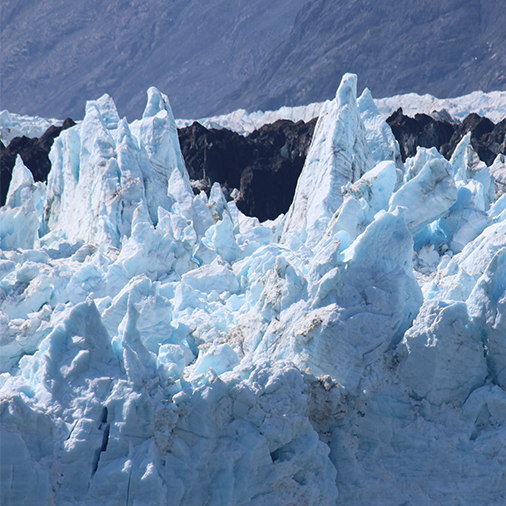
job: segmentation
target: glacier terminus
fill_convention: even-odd
[[[506,502],[506,196],[495,184],[493,174],[506,172],[503,154],[489,167],[478,158],[467,135],[448,161],[435,149],[421,148],[403,164],[395,138],[367,89],[357,98],[357,76],[346,73],[333,100],[321,104],[312,141],[289,213],[265,222],[243,215],[216,182],[209,193],[194,194],[179,145],[176,124],[167,96],[150,87],[143,117],[131,123],[120,117],[109,95],[87,103],[84,120],[57,136],[50,153],[52,168],[46,183],[36,182],[18,156],[4,207],[0,209],[0,349],[1,503],[7,505],[95,506],[228,505],[503,506]]]

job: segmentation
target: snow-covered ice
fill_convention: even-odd
[[[495,91],[487,93],[477,91],[466,95],[454,98],[440,99],[428,94],[422,95],[411,93],[384,98],[374,99],[374,103],[382,119],[386,119],[399,108],[403,109],[404,114],[412,117],[417,113],[423,113],[455,122],[459,122],[472,113],[476,113],[481,116],[485,116],[496,124],[506,118],[506,91]],[[282,119],[296,122],[301,120],[306,122],[319,116],[321,111],[328,107],[330,100],[324,102],[314,103],[305,106],[283,107],[275,111],[262,111],[248,112],[242,109],[227,114],[203,118],[196,120],[207,128],[227,128],[246,136],[263,125]],[[176,119],[178,128],[189,126],[193,123],[194,119]],[[367,116],[363,119],[367,123]]]
[[[52,125],[57,126],[61,126],[63,122],[61,120],[53,119],[48,119],[37,117],[25,116],[12,113],[6,110],[2,110],[0,113],[0,140],[6,147],[13,138],[23,136],[32,138],[35,137],[39,137]]]
[[[84,121],[60,133],[51,150],[52,169],[47,183],[37,183],[18,157],[5,207],[0,209],[0,354],[1,504],[14,505],[94,506],[100,505],[424,505],[445,504],[503,506],[506,496],[506,200],[495,181],[503,174],[504,160],[498,158],[490,169],[480,162],[465,137],[449,163],[434,150],[422,148],[403,165],[395,139],[370,91],[356,97],[356,75],[346,74],[334,99],[324,104],[288,216],[262,223],[241,213],[215,183],[210,194],[193,194],[177,139],[176,125],[167,96],[151,87],[144,116],[131,124],[120,118],[110,96],[88,102]]]

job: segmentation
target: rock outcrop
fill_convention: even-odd
[[[506,119],[496,124],[495,124],[486,117],[482,117],[475,113],[472,113],[464,119],[462,123],[457,126],[449,144],[449,149],[447,153],[443,152],[441,153],[448,157],[452,155],[455,148],[462,138],[469,132],[471,132],[471,143],[481,160],[490,166],[499,153],[506,154],[506,141],[505,137],[506,131]]]
[[[455,126],[448,121],[442,120],[437,120],[426,114],[416,114],[414,118],[404,115],[401,107],[386,119],[399,143],[401,154],[403,161],[415,155],[417,146],[429,148],[435,146],[438,150],[443,146],[449,143],[455,131]]]
[[[71,118],[67,118],[61,127],[51,126],[46,131],[40,138],[31,138],[24,136],[14,138],[6,148],[0,141],[0,205],[4,205],[8,190],[13,168],[18,154],[20,155],[24,163],[31,170],[35,182],[42,181],[46,181],[51,165],[48,155],[54,140],[62,131],[76,124]]]
[[[302,170],[317,119],[315,119],[306,123],[300,121],[296,123],[286,120],[280,120],[272,124],[265,125],[246,137],[225,129],[207,129],[195,121],[191,126],[179,130],[179,141],[189,175],[193,182],[194,191],[209,191],[214,182],[218,182],[230,192],[235,188],[241,192],[236,200],[238,208],[247,215],[257,217],[262,221],[266,219],[274,219],[282,213],[286,213],[292,201],[298,178]]]
[[[467,133],[471,131],[471,143],[481,160],[489,166],[493,163],[497,155],[506,153],[506,119],[496,124],[487,118],[482,117],[475,113],[469,114],[460,124],[453,121],[451,117],[443,112],[436,112],[430,116],[426,114],[417,114],[412,118],[404,114],[401,107],[386,120],[390,126],[399,144],[403,161],[415,155],[417,146],[428,148],[434,147],[449,160],[457,145]]]

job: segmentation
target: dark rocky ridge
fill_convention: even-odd
[[[471,132],[471,143],[479,156],[489,167],[499,153],[506,154],[506,119],[496,124],[495,124],[487,118],[479,116],[478,114],[472,113],[464,119],[464,120],[456,129],[450,141],[450,145],[447,154],[443,152],[445,156],[451,156],[456,146],[460,140],[467,132]]]
[[[207,129],[195,121],[191,126],[178,130],[182,153],[191,179],[197,181],[194,188],[209,190],[212,184],[217,181],[230,190],[236,188],[240,190],[240,197],[236,202],[239,209],[248,216],[257,216],[260,220],[275,219],[280,213],[286,213],[292,201],[298,178],[301,173],[316,123],[316,118],[307,123],[300,121],[296,123],[286,120],[280,120],[272,124],[265,125],[245,137],[226,129]]]
[[[429,148],[434,147],[449,160],[460,140],[471,131],[471,143],[481,160],[490,166],[499,153],[506,153],[506,119],[496,124],[487,118],[474,113],[467,116],[462,123],[457,124],[435,118],[425,114],[416,114],[414,118],[404,115],[401,108],[391,115],[386,121],[390,126],[399,144],[403,161],[415,155],[417,146]],[[440,118],[445,116],[439,114]]]
[[[0,140],[0,205],[4,205],[6,198],[11,178],[12,171],[18,154],[20,155],[25,165],[29,168],[33,175],[35,181],[46,181],[51,165],[48,155],[54,140],[62,131],[76,124],[71,118],[67,118],[61,127],[51,125],[40,138],[29,138],[25,136],[13,138],[6,148]]]
[[[416,114],[414,118],[404,115],[402,109],[400,108],[386,120],[399,144],[401,156],[403,161],[415,155],[417,146],[429,148],[436,147],[441,153],[441,148],[448,146],[455,131],[455,125],[447,121],[443,121],[437,120],[426,114]]]
[[[302,170],[316,123],[316,118],[307,123],[282,120],[263,126],[246,137],[225,129],[207,129],[195,121],[191,126],[177,130],[182,152],[195,191],[209,191],[213,183],[218,182],[224,187],[226,193],[236,188],[241,191],[236,205],[244,214],[257,217],[261,220],[272,219],[287,211],[293,199],[298,178]],[[497,124],[476,114],[471,114],[459,125],[444,119],[445,115],[440,113],[433,116],[418,114],[413,118],[405,116],[400,108],[387,119],[400,146],[403,160],[416,154],[416,146],[435,147],[446,157],[450,158],[456,146],[467,132],[471,131],[471,143],[482,160],[490,166],[499,152],[506,155],[506,119]],[[1,205],[4,204],[16,155],[20,154],[25,164],[32,172],[36,181],[46,181],[50,168],[48,154],[54,139],[62,129],[73,125],[73,120],[67,119],[62,127],[50,127],[40,139],[14,138],[6,149],[0,146]]]

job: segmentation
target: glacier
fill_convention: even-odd
[[[346,505],[504,505],[506,495],[506,196],[494,191],[494,180],[504,176],[504,161],[500,154],[491,168],[480,162],[466,136],[448,162],[434,149],[422,148],[403,165],[395,138],[368,90],[357,98],[357,77],[346,73],[333,100],[323,105],[291,208],[286,215],[265,223],[241,213],[216,182],[209,195],[193,193],[178,143],[176,124],[167,96],[150,87],[144,116],[130,124],[120,116],[108,95],[87,103],[84,121],[60,133],[50,152],[52,167],[47,183],[37,183],[18,156],[5,206],[0,209],[0,503],[12,505]]]
[[[506,91],[496,91],[487,93],[477,91],[466,95],[454,98],[440,99],[428,94],[422,95],[411,93],[384,98],[375,98],[374,102],[381,118],[386,119],[399,108],[403,108],[404,114],[412,117],[417,113],[423,113],[429,115],[436,113],[435,118],[442,118],[457,123],[465,119],[469,114],[474,113],[487,117],[495,123],[502,121],[506,118]],[[275,111],[258,111],[250,112],[240,109],[227,114],[202,118],[197,121],[207,128],[226,128],[237,132],[243,135],[248,135],[265,124],[272,123],[280,119],[290,120],[294,122],[301,120],[307,122],[320,115],[320,111],[328,107],[331,101],[312,103],[304,106],[282,107]],[[194,119],[176,119],[177,128],[189,126],[193,123]],[[368,95],[366,91],[362,98]],[[362,118],[366,121],[366,117]]]
[[[0,113],[0,139],[6,147],[13,138],[20,136],[33,137],[40,137],[51,125],[60,126],[63,122],[59,120],[34,117],[12,113],[6,110],[2,110]]]

